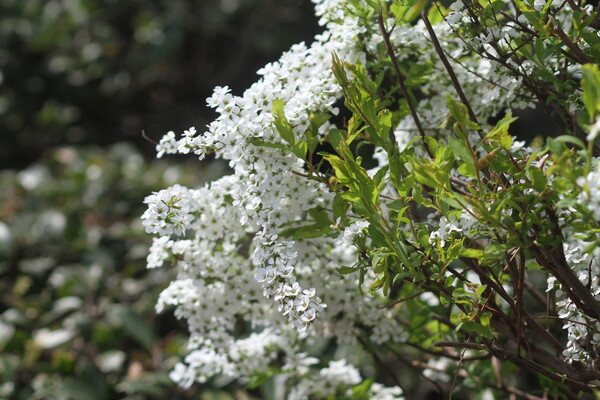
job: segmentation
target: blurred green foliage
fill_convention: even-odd
[[[202,172],[190,165],[169,166],[165,161],[147,163],[133,145],[117,144],[108,149],[63,147],[48,153],[43,160],[20,172],[7,170],[0,173],[0,399],[100,400],[105,399],[231,399],[235,397],[210,389],[228,384],[220,382],[186,391],[177,388],[167,376],[187,338],[187,328],[168,313],[157,316],[153,308],[159,293],[173,277],[170,269],[145,270],[145,263],[150,239],[139,222],[139,216],[144,210],[143,198],[153,191],[177,182],[193,185],[224,173],[223,164],[213,163]]]
[[[274,60],[293,43],[304,40],[310,41],[317,30],[311,1],[302,0],[2,0],[0,6],[0,168],[23,167],[39,157],[46,148],[56,145],[90,143],[107,144],[125,140],[134,141],[151,152],[153,148],[142,141],[140,133],[143,128],[150,137],[158,138],[170,130],[182,131],[194,123],[200,129],[214,117],[204,104],[215,85],[227,85],[240,92],[256,80],[255,71],[266,63]]]

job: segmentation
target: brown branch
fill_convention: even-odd
[[[539,264],[545,268],[555,276],[562,285],[569,297],[581,311],[596,319],[600,319],[600,304],[581,282],[566,262],[564,255],[562,252],[562,246],[558,246],[555,252],[535,244],[535,238],[531,238],[532,245],[528,248],[534,256]]]
[[[389,33],[384,25],[381,6],[379,4],[378,22],[379,28],[382,35],[387,52],[394,69],[400,89],[409,107],[411,115],[420,134],[423,140],[425,148],[430,158],[434,158],[434,157],[429,148],[424,141],[426,136],[410,94],[409,94],[404,82],[405,78],[400,69],[396,55],[392,45],[391,45]]]
[[[477,343],[459,342],[441,341],[437,341],[432,344],[436,347],[446,347],[466,349],[485,350],[487,350],[485,346]]]
[[[442,62],[451,79],[452,83],[460,98],[462,103],[466,106],[471,120],[479,125],[478,121],[472,109],[468,100],[465,95],[453,69],[448,60],[438,40],[424,9],[421,13],[421,17],[427,29],[432,41],[435,51]],[[480,128],[478,131],[480,135],[484,135]]]
[[[576,55],[579,63],[583,64],[588,63],[594,63],[594,60],[589,56],[576,44],[571,40],[558,23],[554,18],[550,16],[549,21],[551,24],[552,33]]]
[[[390,303],[386,304],[380,306],[380,308],[390,308],[396,305],[415,298],[421,295],[422,294],[427,292],[426,290],[422,290],[410,296],[404,298],[398,299]]]
[[[554,380],[561,382],[568,382],[570,386],[584,390],[589,391],[597,386],[584,383],[584,382],[600,378],[600,372],[589,369],[586,365],[582,365],[577,368],[536,345],[535,343],[530,343],[529,355],[531,359],[525,358],[519,354],[504,349],[499,347],[497,343],[489,348],[493,355],[504,360],[508,359],[517,364],[533,372],[544,375]],[[516,343],[517,339],[505,323],[492,318],[491,323],[492,327],[499,333],[503,335],[514,343]]]

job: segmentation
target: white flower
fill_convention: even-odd
[[[71,329],[67,329],[51,330],[44,328],[34,333],[33,339],[36,344],[42,348],[47,349],[53,348],[63,344],[69,341],[75,336],[75,332]]]
[[[590,129],[589,133],[586,138],[588,142],[594,141],[598,135],[600,131],[600,118],[597,118],[594,124],[590,126]]]
[[[585,205],[591,211],[592,211],[596,220],[600,221],[600,164],[598,164],[595,169],[588,174],[585,178],[581,177],[577,180],[577,184],[583,189],[579,195],[578,200],[579,203]]]
[[[156,268],[162,266],[163,262],[168,259],[170,255],[168,251],[173,245],[173,241],[171,241],[169,236],[163,236],[158,238],[153,238],[153,243],[150,249],[149,253],[147,257],[147,268]]]
[[[462,229],[458,227],[447,219],[445,216],[440,219],[440,224],[438,230],[430,233],[429,242],[433,244],[436,240],[440,240],[440,244],[442,247],[445,245],[445,241],[448,236],[451,232],[462,232]],[[466,223],[470,225],[470,221]]]
[[[363,230],[367,229],[369,225],[369,221],[362,220],[353,223],[345,229],[338,239],[337,243],[340,244],[345,243],[343,244],[352,245],[356,239],[358,237],[363,235]]]
[[[148,205],[148,209],[144,213],[141,218],[148,233],[156,233],[163,236],[173,234],[180,235],[184,233],[186,229],[193,220],[194,205],[190,199],[190,193],[188,189],[179,185],[176,185],[168,189],[157,192],[147,197],[144,201]]]
[[[173,154],[177,153],[178,147],[178,143],[175,137],[175,133],[171,131],[164,135],[161,139],[159,143],[156,147],[157,154],[157,158],[161,158],[165,154]]]

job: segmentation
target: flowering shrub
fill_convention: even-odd
[[[595,145],[600,111],[600,39],[595,29],[597,13],[588,4],[571,1],[455,2],[448,8],[422,1],[314,0],[316,13],[325,29],[310,46],[298,43],[277,61],[259,70],[260,79],[240,96],[234,96],[227,87],[217,87],[207,102],[219,115],[202,135],[191,129],[178,138],[170,132],[157,145],[158,154],[195,153],[201,160],[210,153],[227,160],[235,173],[196,190],[176,186],[148,196],[144,224],[148,233],[159,233],[149,255],[149,266],[174,265],[179,275],[159,297],[158,310],[173,306],[177,317],[186,319],[190,328],[189,353],[170,376],[185,387],[221,375],[256,387],[271,378],[290,399],[323,398],[381,399],[412,398],[420,393],[414,377],[419,376],[441,395],[471,389],[474,396],[509,394],[535,399],[550,395],[569,397],[598,390],[600,379],[600,213],[598,149]],[[539,104],[563,136],[537,140],[529,146],[511,136],[512,111]],[[518,379],[514,368],[539,378],[528,383]]]

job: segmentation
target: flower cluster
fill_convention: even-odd
[[[341,244],[343,243],[349,245],[353,244],[357,237],[363,236],[363,231],[368,228],[370,222],[366,221],[358,221],[351,224],[351,225],[344,229],[342,233],[338,239],[338,243]]]
[[[182,235],[194,219],[195,204],[190,197],[190,189],[176,185],[166,190],[162,190],[149,196],[145,199],[145,203],[148,204],[148,208],[141,218],[148,233],[155,233],[161,235],[168,235],[173,234],[178,235]]]

